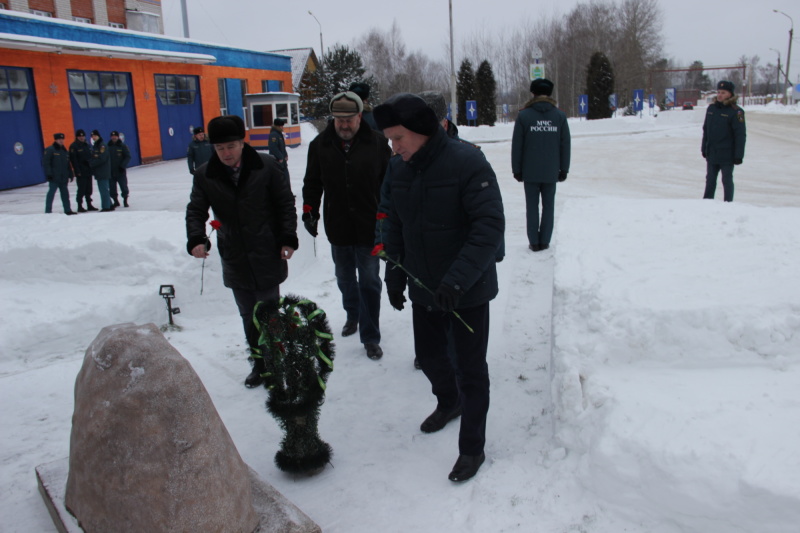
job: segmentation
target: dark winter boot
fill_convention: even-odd
[[[123,206],[126,208],[130,207],[129,206],[127,199],[127,197],[123,197]]]
[[[113,201],[113,207],[119,207],[121,205],[118,199],[119,198],[114,198]]]
[[[83,206],[83,203],[79,201],[77,211],[80,213],[86,212],[86,210]]]
[[[256,388],[264,383],[264,379],[261,375],[266,372],[265,360],[261,357],[253,358],[254,361],[253,368],[251,372],[245,380],[245,386],[248,388]]]
[[[86,210],[89,211],[98,211],[98,208],[94,207],[91,202],[91,200],[87,200],[87,206]]]

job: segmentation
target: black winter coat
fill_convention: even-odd
[[[499,292],[495,262],[498,248],[503,239],[505,224],[503,204],[495,173],[481,151],[449,137],[441,126],[435,135],[406,163],[398,155],[391,159],[381,195],[381,211],[388,215],[383,242],[388,255],[399,260],[407,270],[433,292],[443,283],[463,293],[458,308],[474,307],[490,301]],[[387,264],[386,277],[387,290],[403,290],[407,280],[402,270]],[[412,302],[434,308],[433,297],[429,292],[413,283],[409,283],[409,296]]]
[[[270,131],[268,146],[268,153],[277,159],[280,165],[284,166],[288,165],[286,161],[288,154],[286,149],[284,133],[273,126]]]
[[[708,106],[703,127],[703,136],[701,146],[701,153],[709,163],[728,165],[733,164],[735,160],[743,160],[746,140],[745,112],[736,104],[738,97],[734,96],[722,102],[716,101]]]
[[[543,183],[557,183],[560,171],[568,172],[570,168],[571,148],[571,137],[566,114],[556,107],[556,101],[547,96],[541,95],[528,101],[525,106],[519,113],[515,123],[512,141],[512,174],[522,176],[524,182]]]
[[[222,226],[216,231],[218,248],[221,259],[225,286],[233,289],[264,290],[279,285],[288,275],[287,261],[282,258],[280,252],[282,245],[298,249],[298,240],[296,232],[297,220],[293,196],[289,182],[273,157],[259,153],[245,143],[238,185],[231,179],[232,169],[221,162],[215,152],[208,163],[196,170],[189,202],[186,212],[187,250],[189,254],[196,245],[206,243],[209,248],[207,222],[210,207]]]
[[[386,139],[362,120],[348,152],[344,151],[341,140],[336,133],[333,121],[310,143],[303,189],[303,204],[311,206],[313,212],[318,214],[321,198],[323,199],[323,219],[328,240],[331,244],[341,246],[372,246],[381,187],[391,153]]]
[[[194,174],[196,169],[209,160],[214,150],[212,145],[205,138],[202,142],[194,138],[190,143],[187,150],[187,163],[191,174]]]
[[[69,149],[70,163],[71,163],[76,177],[86,177],[91,178],[92,173],[90,165],[90,161],[92,157],[92,151],[91,147],[87,142],[76,140],[71,144]]]

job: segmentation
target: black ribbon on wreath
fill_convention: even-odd
[[[320,407],[324,402],[327,378],[333,368],[334,350],[333,337],[324,312],[312,301],[293,295],[286,295],[275,301],[258,303],[254,310],[253,320],[260,334],[259,344],[263,354],[266,368],[264,384],[270,393],[266,405],[268,411],[279,423],[284,432],[280,450],[276,453],[275,464],[282,471],[298,474],[309,474],[322,469],[332,458],[332,448],[319,437],[318,428]]]

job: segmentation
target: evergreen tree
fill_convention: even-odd
[[[613,70],[610,62],[603,52],[595,52],[591,57],[587,72],[587,83],[588,107],[587,120],[610,118],[612,114],[609,103],[609,97],[614,91],[615,82]]]
[[[713,85],[708,75],[704,73],[704,65],[702,61],[695,60],[689,68],[694,70],[687,71],[684,82],[684,88],[689,89],[698,89],[702,91],[706,91],[712,88]]]
[[[359,53],[345,46],[337,44],[333,47],[332,51],[324,56],[320,67],[312,76],[311,84],[314,96],[300,105],[305,115],[321,119],[329,114],[329,104],[332,97],[341,92],[346,91],[353,82],[362,81],[372,86],[376,83],[372,76],[364,76],[365,72],[362,59]]]
[[[480,64],[476,74],[476,95],[478,110],[478,125],[485,125],[494,126],[496,119],[496,89],[497,85],[491,65],[488,60],[484,60]]]
[[[457,75],[456,91],[458,111],[458,124],[467,124],[466,107],[466,101],[475,99],[475,75],[471,63],[468,59],[463,59]]]

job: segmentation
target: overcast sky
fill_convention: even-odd
[[[449,0],[419,0],[385,1],[350,0],[346,2],[333,2],[329,0],[187,0],[191,38],[215,43],[260,50],[313,47],[318,54],[320,46],[320,26],[308,12],[310,10],[322,26],[323,43],[326,49],[337,43],[349,45],[372,27],[387,31],[396,19],[408,51],[420,50],[433,59],[445,59],[449,33]],[[782,65],[786,62],[790,19],[772,10],[784,11],[797,22],[790,74],[791,80],[797,85],[800,74],[800,3],[796,0],[731,0],[717,1],[687,0],[659,0],[664,17],[664,55],[687,67],[693,60],[702,60],[705,66],[732,65],[743,55],[759,55],[762,66],[768,62],[776,63],[777,53],[769,48],[780,51]],[[482,28],[494,35],[526,18],[535,21],[544,16],[563,15],[579,2],[575,0],[490,0],[453,0],[455,49],[458,56],[461,40],[474,34]],[[162,4],[166,34],[174,36],[182,36],[181,0],[163,0]]]

